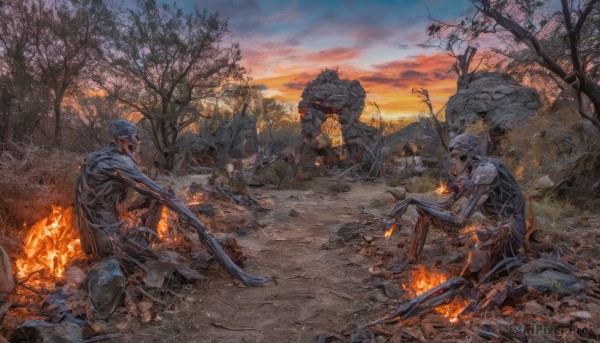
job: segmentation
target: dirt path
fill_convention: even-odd
[[[175,342],[314,342],[318,334],[335,334],[349,327],[349,323],[355,323],[375,317],[386,311],[380,295],[370,287],[367,279],[370,258],[357,253],[358,243],[338,249],[325,249],[330,230],[339,228],[342,224],[366,217],[379,217],[383,210],[369,208],[369,203],[374,196],[382,196],[385,186],[353,183],[350,192],[334,194],[321,193],[327,180],[316,180],[312,190],[261,190],[259,195],[272,209],[259,219],[260,229],[238,239],[248,257],[245,269],[257,275],[266,275],[272,278],[265,286],[256,288],[235,286],[225,274],[210,275],[209,281],[191,287],[173,309],[160,312],[161,323],[154,322],[141,327],[120,340],[126,342],[154,341]],[[288,216],[291,208],[300,214],[296,217]]]

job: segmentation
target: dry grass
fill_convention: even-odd
[[[9,143],[0,154],[0,204],[0,225],[4,226],[1,230],[8,230],[30,225],[50,213],[52,204],[67,206],[72,203],[74,183],[83,157],[69,152],[32,145]]]
[[[549,197],[545,197],[539,200],[534,200],[531,205],[536,219],[537,226],[544,231],[555,233],[562,232],[566,225],[564,219],[575,215],[581,210],[569,202],[558,200]]]

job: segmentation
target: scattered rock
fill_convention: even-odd
[[[299,217],[299,213],[295,210],[294,209],[290,209],[289,214],[288,212],[288,216],[293,217]]]
[[[351,222],[345,224],[338,230],[337,235],[341,237],[344,241],[344,242],[348,242],[351,240],[359,237],[360,226],[359,223],[355,222]]]
[[[121,302],[125,293],[126,280],[120,268],[118,261],[114,258],[110,258],[102,261],[93,267],[88,274],[85,283],[95,312],[102,318],[106,318],[112,314],[116,308]]]
[[[65,278],[69,287],[76,289],[83,283],[86,277],[85,273],[83,272],[81,268],[74,266],[73,266],[66,270]]]
[[[15,331],[10,340],[12,342],[33,342],[56,343],[83,343],[82,328],[75,324],[67,321],[56,324],[49,323],[45,321],[32,319],[26,321]]]
[[[524,274],[522,281],[529,289],[533,288],[540,293],[548,292],[563,295],[568,295],[579,294],[584,290],[584,286],[580,283],[578,279],[571,275],[566,274],[553,270],[546,270],[539,274]]]
[[[396,187],[392,188],[389,188],[385,191],[392,195],[394,201],[398,201],[403,200],[406,198],[406,189],[403,187]]]
[[[372,198],[369,203],[370,207],[375,208],[384,208],[388,207],[392,204],[394,203],[394,196],[387,192],[383,194]]]
[[[342,237],[341,237],[335,232],[331,232],[329,236],[329,242],[328,240],[327,248],[332,249],[337,249],[345,246],[345,243]]]
[[[553,187],[555,185],[553,181],[550,179],[548,175],[545,175],[541,177],[535,182],[535,188],[541,190],[549,189]]]
[[[0,245],[0,299],[4,298],[4,294],[10,293],[15,285],[12,268],[12,265],[8,255],[4,249]]]

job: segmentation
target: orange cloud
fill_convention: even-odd
[[[352,59],[359,56],[361,53],[360,49],[339,47],[335,48],[327,49],[306,55],[307,60],[318,62],[334,62],[347,60]]]
[[[385,118],[391,119],[398,117],[417,114],[427,109],[412,92],[413,87],[428,89],[434,106],[435,111],[439,110],[456,90],[456,75],[448,72],[455,60],[451,57],[442,53],[427,55],[420,55],[413,57],[374,65],[369,69],[362,69],[346,65],[339,65],[340,77],[359,80],[367,93],[367,102],[376,102]],[[325,66],[321,68],[300,68],[296,65],[287,70],[283,68],[278,70],[278,76],[255,79],[256,83],[266,86],[268,90],[268,94],[286,102],[296,102],[300,100],[302,91],[307,82],[311,81]],[[339,52],[343,56],[345,52]]]

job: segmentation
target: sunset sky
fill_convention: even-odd
[[[433,0],[362,1],[356,0],[339,1],[319,0],[276,1],[272,0],[204,0],[177,4],[188,10],[195,5],[199,8],[218,12],[229,19],[230,29],[235,40],[240,42],[243,55],[243,65],[249,69],[256,83],[267,87],[267,94],[287,102],[297,102],[306,83],[314,78],[323,68],[337,68],[343,78],[358,79],[367,92],[367,101],[378,103],[386,119],[414,114],[426,109],[411,92],[412,87],[427,87],[438,109],[455,91],[456,76],[449,72],[453,59],[427,42],[426,27],[428,23],[426,16],[429,11],[433,17],[445,20],[455,20],[468,14],[471,9],[469,1]]]

